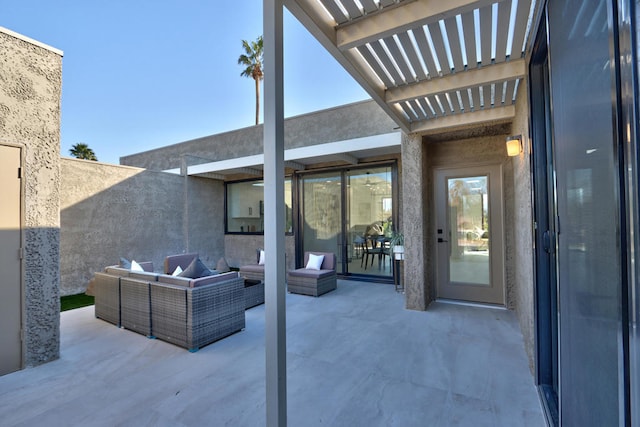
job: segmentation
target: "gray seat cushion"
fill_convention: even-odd
[[[240,271],[242,272],[243,271],[259,273],[264,273],[264,265],[252,264],[251,265],[247,265],[240,267]]]
[[[289,275],[294,277],[315,278],[317,279],[331,276],[336,274],[335,270],[321,270],[301,269],[298,269],[289,271]]]

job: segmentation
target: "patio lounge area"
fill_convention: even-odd
[[[511,311],[434,302],[427,312],[404,310],[404,297],[388,285],[338,280],[338,289],[319,298],[287,294],[288,408],[289,426],[541,426],[545,423],[517,321]],[[3,426],[72,425],[95,426],[132,425],[201,426],[265,426],[264,304],[246,311],[246,329],[192,353],[174,345],[144,337],[95,318],[93,306],[61,313],[61,358],[53,362],[0,377],[0,417]]]

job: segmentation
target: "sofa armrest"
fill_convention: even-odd
[[[107,274],[122,277],[128,277],[130,272],[130,270],[125,268],[120,267],[116,265],[112,266],[109,266],[105,268],[104,272]]]
[[[144,272],[136,271],[130,271],[128,277],[137,279],[141,280],[152,281],[150,282],[157,281],[158,276],[156,273],[143,271]]]
[[[95,298],[94,308],[96,317],[114,324],[120,327],[120,276],[98,272],[94,274],[93,283],[93,294]]]
[[[240,277],[238,271],[234,271],[221,274],[217,274],[200,278],[195,279],[191,279],[190,287],[194,288],[217,283],[224,282],[229,280],[236,279]]]
[[[173,276],[168,274],[159,274],[158,277],[158,282],[161,282],[163,284],[169,284],[177,286],[185,287],[189,287],[192,279],[184,277],[177,276]]]

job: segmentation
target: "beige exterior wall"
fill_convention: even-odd
[[[84,292],[94,272],[103,270],[105,266],[117,264],[121,256],[138,261],[153,261],[155,270],[161,272],[165,255],[197,251],[204,263],[211,268],[215,267],[219,258],[224,257],[224,244],[223,185],[219,181],[190,177],[186,179],[181,176],[137,168],[105,164],[91,161],[63,158],[61,162],[62,177],[61,186],[61,294],[66,295]]]
[[[401,187],[403,196],[400,210],[402,217],[402,230],[405,237],[405,254],[403,279],[406,298],[405,304],[408,309],[419,310],[425,310],[435,296],[433,279],[434,273],[433,256],[430,256],[433,244],[431,237],[430,214],[432,210],[432,200],[426,196],[431,181],[426,167],[428,147],[418,135],[404,135],[402,142],[402,164]]]
[[[294,148],[395,132],[397,126],[374,101],[365,101],[285,119],[285,149]],[[182,167],[182,155],[188,155],[187,159],[190,165],[212,161],[223,160],[263,153],[263,134],[262,125],[258,125],[188,141],[144,152],[121,157],[120,164],[156,170],[164,170]]]
[[[60,110],[62,75],[62,52],[0,27],[0,143],[22,147],[23,163],[23,248],[23,363],[25,367],[35,366],[59,358],[59,248],[60,226],[59,214],[60,180],[59,160],[60,144]]]

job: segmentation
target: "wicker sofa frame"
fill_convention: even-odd
[[[96,273],[94,277],[95,301],[95,313],[96,317],[130,330],[181,346],[193,352],[204,346],[241,330],[245,328],[245,307],[244,280],[236,271],[197,279],[191,279],[152,273],[134,272],[116,267],[107,267],[104,273]]]
[[[245,278],[244,283],[245,309],[248,309],[265,303],[265,285],[263,280],[255,279],[249,279]]]

